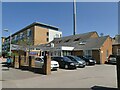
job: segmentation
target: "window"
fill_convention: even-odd
[[[86,41],[82,41],[78,44],[83,45],[87,44],[86,43]]]
[[[84,53],[85,56],[92,56],[92,50],[85,50]]]
[[[59,38],[59,34],[57,34],[56,33],[55,38]]]
[[[17,36],[16,34],[14,39],[17,40]]]
[[[120,49],[117,49],[117,55],[120,55]]]
[[[79,41],[81,39],[79,38],[78,38],[73,41]]]
[[[40,48],[36,48],[36,50],[40,50]]]
[[[47,36],[49,36],[49,32],[47,32]]]
[[[69,39],[64,42],[69,42],[71,40]]]
[[[29,28],[27,31],[27,36],[31,36],[31,30]]]
[[[16,40],[19,40],[19,35],[17,35],[16,38]]]
[[[61,33],[60,36],[61,37],[62,37]]]
[[[59,42],[59,43],[63,40],[61,40],[57,42]]]
[[[49,42],[49,38],[47,38],[46,41]]]
[[[22,39],[23,35],[23,33],[20,33],[20,39]]]

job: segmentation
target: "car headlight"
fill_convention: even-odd
[[[93,60],[88,60],[91,62],[93,62]]]
[[[76,65],[74,63],[70,63],[70,65]]]

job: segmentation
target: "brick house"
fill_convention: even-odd
[[[40,46],[37,47],[44,49],[42,50],[48,50],[50,52],[51,56],[58,56],[73,55],[79,56],[83,55],[87,55],[92,56],[95,60],[96,58],[97,63],[100,64],[104,64],[109,55],[112,54],[112,40],[109,36],[105,36],[99,37],[97,33],[98,32],[87,32],[89,33],[79,34],[74,35],[58,38],[54,39],[53,41],[46,45]],[[52,43],[52,48],[51,46]]]

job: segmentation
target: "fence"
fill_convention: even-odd
[[[33,56],[28,56],[30,57],[24,56],[13,56],[12,59],[13,57],[13,61],[12,66],[15,68],[22,68],[20,67],[25,66],[34,67],[35,65],[35,57]]]

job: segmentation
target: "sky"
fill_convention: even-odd
[[[2,29],[10,29],[8,30],[12,33],[16,33],[15,32],[34,22],[39,22],[55,26],[60,28],[60,31],[62,31],[64,36],[72,35],[73,33],[73,3],[71,2],[48,2],[25,2],[3,2],[2,7]],[[104,3],[98,2],[77,2],[77,34],[93,31],[97,31],[99,33],[97,34],[104,33],[104,35],[109,35],[113,37],[117,34],[118,30],[117,22],[118,18],[118,12],[117,3],[113,2],[102,2]],[[5,32],[3,32],[3,36],[9,35],[9,33]]]
[[[61,30],[63,34],[63,36],[68,36],[73,34],[73,3],[71,2],[2,2],[2,36],[8,36],[10,33],[3,31],[4,29],[8,29],[12,34],[20,30],[26,26],[34,22],[39,22],[55,26],[60,28],[60,32]],[[114,37],[117,33],[118,35],[118,6],[117,2],[77,2],[77,34],[79,34],[93,31],[97,31],[99,35],[102,33],[105,35],[109,35],[112,37]]]

